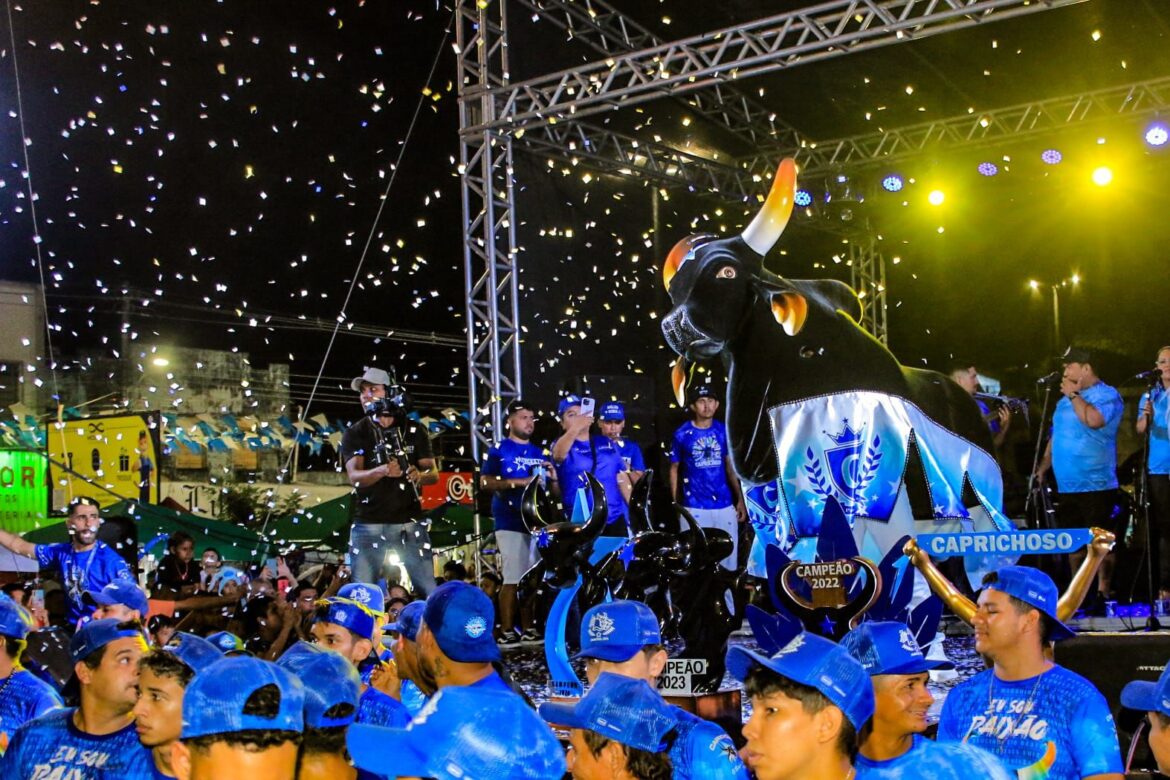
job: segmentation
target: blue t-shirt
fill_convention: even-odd
[[[1170,394],[1160,384],[1153,389],[1154,405],[1152,418],[1149,422],[1149,474],[1170,474],[1170,437],[1168,437],[1168,423],[1170,423]],[[1139,403],[1139,413],[1145,409],[1150,390],[1143,394]]]
[[[728,443],[725,426],[719,420],[713,420],[709,428],[699,428],[689,421],[680,426],[674,434],[670,462],[680,464],[679,479],[682,490],[682,505],[689,508],[708,509],[726,508],[733,504],[732,492],[728,483],[724,460],[729,454]]]
[[[112,548],[100,540],[89,551],[75,552],[71,543],[67,542],[35,546],[35,553],[39,566],[44,569],[55,569],[60,572],[67,600],[66,618],[71,630],[78,620],[93,613],[93,608],[83,604],[82,597],[87,590],[99,591],[112,581],[119,579],[134,582],[134,578],[126,563]]]
[[[592,499],[583,474],[592,473],[604,489],[608,507],[608,524],[621,523],[624,527],[628,511],[617,480],[617,475],[627,469],[617,446],[605,436],[592,435],[589,441],[574,440],[563,462],[557,465],[558,477],[563,494],[563,500],[566,516],[572,517],[573,506],[579,489],[584,489],[587,511],[592,511]]]
[[[405,727],[412,719],[410,714],[402,703],[388,695],[372,687],[367,687],[360,697],[354,722],[392,728],[398,728]]]
[[[82,733],[73,723],[74,708],[54,710],[26,724],[17,731],[0,762],[0,776],[6,780],[40,780],[44,778],[68,778],[72,780],[153,780],[154,764],[150,750],[140,744],[133,722],[110,735],[98,736]]]
[[[1001,762],[989,753],[970,744],[935,742],[915,734],[911,748],[905,753],[895,758],[882,761],[871,760],[859,753],[853,762],[856,770],[855,780],[906,780],[911,777],[917,780],[968,780],[973,777],[982,780],[1016,780],[1015,774],[1009,774]]]
[[[625,439],[618,439],[613,441],[618,449],[627,471],[631,471],[642,472],[646,470],[646,466],[643,454],[639,445],[632,441]]]
[[[1106,421],[1102,428],[1094,429],[1081,422],[1074,409],[1072,401],[1062,396],[1056,407],[1053,420],[1052,465],[1060,493],[1078,493],[1114,489],[1118,487],[1116,472],[1117,455],[1116,448],[1117,434],[1123,410],[1123,402],[1117,390],[1102,381],[1080,392],[1082,399],[1097,409]]]
[[[748,780],[748,772],[730,738],[723,729],[716,724],[701,718],[680,708],[672,706],[672,710],[677,718],[675,729],[677,736],[669,752],[675,780]]]
[[[953,689],[944,702],[938,729],[938,742],[968,742],[993,754],[1010,770],[1032,769],[1035,773],[1024,776],[1054,780],[1078,780],[1091,775],[1122,772],[1123,768],[1115,725],[1106,700],[1088,680],[1060,666],[1055,666],[1037,677],[1009,682],[997,679],[993,670],[984,671]]]
[[[497,672],[493,671],[490,674],[466,687],[480,689],[502,691],[516,693]]]
[[[482,475],[499,477],[505,479],[518,479],[530,477],[538,467],[547,460],[540,448],[529,442],[517,442],[509,438],[490,448],[482,470]],[[520,508],[524,487],[492,491],[492,516],[495,529],[528,533],[521,516]]]
[[[418,686],[410,680],[403,680],[401,683],[401,701],[412,718],[420,711],[429,698],[424,694]]]
[[[24,669],[17,669],[4,681],[0,681],[0,755],[2,755],[18,728],[54,708],[64,706],[61,697],[51,685]]]

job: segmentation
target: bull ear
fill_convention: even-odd
[[[806,297],[792,287],[777,280],[761,275],[756,278],[756,286],[761,295],[768,304],[773,316],[788,336],[795,336],[803,329],[808,313],[808,303]]]

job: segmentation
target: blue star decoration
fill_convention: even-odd
[[[821,632],[823,636],[829,637],[833,636],[835,629],[836,622],[831,619],[829,615],[825,615],[820,624]]]

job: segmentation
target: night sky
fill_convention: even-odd
[[[184,2],[124,3],[59,1],[11,6],[43,265],[57,356],[118,347],[121,298],[133,297],[131,322],[140,342],[246,350],[257,363],[291,362],[295,395],[305,396],[317,371],[421,96],[422,106],[346,311],[347,322],[325,367],[325,402],[348,400],[347,380],[366,363],[395,364],[423,403],[438,408],[465,400],[457,126],[450,8],[426,1],[308,3]],[[1149,113],[986,148],[928,155],[896,168],[918,182],[899,196],[872,194],[861,209],[882,236],[889,268],[891,346],[905,363],[941,368],[952,355],[967,355],[989,373],[1027,384],[1052,351],[1051,298],[1030,292],[1027,280],[1054,281],[1078,272],[1085,282],[1061,300],[1063,335],[1104,350],[1106,378],[1142,368],[1170,337],[1166,311],[1166,154],[1145,149],[1140,134]],[[655,234],[649,186],[548,162],[521,151],[517,164],[525,344],[525,391],[546,404],[562,388],[606,381],[615,393],[660,408],[670,360],[657,329],[666,305],[655,255],[694,230],[736,230],[751,212],[687,193],[666,192]],[[838,137],[1169,75],[1168,12],[1161,3],[1097,1],[797,68],[749,82],[755,96],[812,139]],[[7,19],[1,18],[0,242],[4,278],[38,279]],[[668,98],[591,121],[726,157],[753,152]],[[805,3],[614,1],[665,40],[766,15]],[[513,12],[513,76],[523,78],[597,58],[548,24]],[[798,216],[768,266],[788,276],[848,278],[841,239],[801,224]],[[1112,164],[1117,178],[1108,189],[1088,185],[1089,169]],[[438,334],[441,345],[424,345],[384,336],[395,330]],[[1051,168],[1038,161],[1046,147],[1061,148],[1066,162]],[[886,171],[878,167],[856,177],[855,186],[868,190]],[[974,166],[989,159],[1000,164],[1000,176],[980,178]],[[936,186],[948,193],[943,207],[926,206],[925,193]]]

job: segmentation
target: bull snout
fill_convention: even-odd
[[[693,361],[712,357],[722,351],[723,345],[721,340],[713,338],[702,331],[690,321],[686,309],[681,306],[672,310],[662,321],[662,330],[667,343],[676,353]]]

